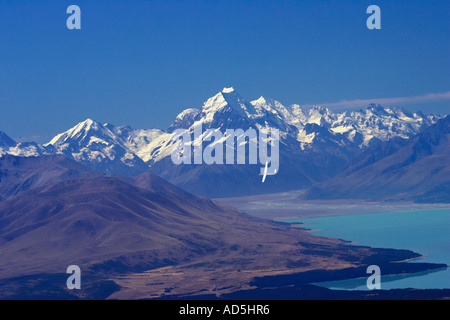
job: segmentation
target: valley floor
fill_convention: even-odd
[[[346,200],[305,200],[300,198],[306,190],[296,190],[287,192],[250,196],[226,198],[218,198],[214,200],[223,204],[232,206],[249,214],[258,217],[273,220],[280,220],[300,218],[309,218],[313,217],[369,213],[420,210],[429,210],[434,209],[449,208],[450,204],[446,203],[426,203],[402,202],[387,202],[383,201],[377,202],[369,202],[362,200],[344,199]]]

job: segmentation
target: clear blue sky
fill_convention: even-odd
[[[0,1],[0,129],[15,138],[45,142],[58,133],[89,117],[99,121],[130,125],[136,128],[167,128],[178,113],[188,107],[200,107],[203,101],[227,86],[234,86],[241,95],[250,100],[263,96],[276,99],[286,105],[331,103],[346,100],[421,96],[431,93],[450,92],[450,1],[381,0],[295,1],[234,0],[176,1],[63,0]],[[449,114],[449,100],[405,104],[408,109]],[[81,30],[67,30],[66,25],[66,7],[76,3],[81,9]],[[366,8],[374,3],[381,8],[381,30],[368,30]]]

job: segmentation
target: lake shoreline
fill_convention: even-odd
[[[420,253],[420,255],[399,260],[397,263],[415,263],[419,262],[442,263],[446,266],[436,274],[426,274],[409,277],[399,277],[394,281],[390,281],[386,288],[391,289],[398,289],[410,287],[420,289],[445,289],[450,288],[448,277],[450,273],[448,266],[450,257],[445,249],[449,242],[449,237],[446,231],[449,225],[449,215],[450,211],[446,208],[393,212],[383,212],[366,215],[350,215],[330,217],[304,218],[280,221],[301,227],[316,235],[347,240],[352,245],[365,245],[374,248],[388,248],[405,249]],[[357,285],[350,281],[339,281],[325,285],[329,289],[340,289],[354,287],[350,290],[365,290],[362,282]]]

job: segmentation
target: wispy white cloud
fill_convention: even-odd
[[[31,136],[25,136],[13,137],[14,141],[19,142],[33,142],[42,140],[44,138],[40,135],[33,135]]]
[[[329,107],[330,109],[345,108],[358,108],[366,106],[370,104],[377,104],[395,106],[425,102],[436,102],[441,101],[450,100],[450,91],[443,93],[430,93],[418,96],[404,97],[380,98],[366,99],[344,100],[338,102],[326,103],[322,103],[318,105]]]

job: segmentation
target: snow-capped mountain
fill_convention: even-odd
[[[26,157],[39,156],[45,154],[45,149],[41,146],[34,142],[22,142],[18,143],[8,136],[4,132],[0,131],[0,157],[6,154],[17,156]]]
[[[130,175],[137,174],[148,169],[148,166],[134,153],[130,149],[126,144],[127,141],[120,136],[120,128],[115,131],[113,126],[107,124],[103,125],[91,119],[87,119],[65,132],[57,135],[48,143],[44,145],[48,153],[53,154],[61,154],[69,158],[94,168],[94,169],[108,173],[119,174],[126,174]]]
[[[411,137],[438,120],[440,116],[432,115],[426,116],[420,113],[412,114],[400,108],[386,108],[376,105],[371,105],[366,109],[352,112],[334,113],[323,106],[301,107],[297,105],[285,106],[278,101],[262,97],[249,103],[232,88],[226,88],[210,98],[198,109],[192,108],[185,110],[179,114],[167,132],[162,133],[143,149],[140,154],[155,172],[172,182],[192,192],[214,196],[268,191],[269,186],[263,186],[255,177],[257,171],[254,167],[217,165],[213,166],[201,165],[192,165],[176,166],[171,163],[170,154],[174,146],[171,142],[171,134],[175,129],[184,128],[192,132],[195,123],[201,122],[204,130],[214,127],[221,130],[241,128],[245,130],[249,128],[259,129],[275,128],[280,131],[280,171],[270,185],[279,190],[308,187],[317,183],[324,181],[338,172],[359,155],[372,143],[389,140],[394,137],[405,138]]]
[[[198,108],[190,108],[181,112],[167,130],[151,129],[134,129],[129,126],[115,126],[111,124],[104,124],[88,119],[68,130],[56,136],[48,143],[43,146],[33,143],[17,143],[0,131],[0,156],[7,153],[12,155],[27,156],[59,154],[82,163],[100,171],[112,174],[134,175],[151,170],[172,182],[194,193],[211,196],[278,191],[307,187],[326,180],[336,174],[373,144],[395,138],[408,139],[433,124],[442,117],[435,115],[425,115],[421,113],[412,113],[400,108],[389,108],[378,105],[371,105],[365,109],[336,113],[323,106],[301,106],[296,104],[285,106],[277,100],[262,98],[249,102],[232,88],[225,88],[220,92],[208,99]],[[173,164],[170,156],[177,143],[174,138],[174,130],[185,129],[192,133],[195,123],[202,123],[203,130],[218,129],[223,132],[227,129],[278,129],[280,134],[280,172],[267,184],[262,185],[258,177],[260,165],[213,165],[188,165],[178,166]]]
[[[399,137],[407,139],[418,133],[422,129],[434,124],[440,117],[433,115],[426,116],[421,113],[411,113],[401,108],[383,108],[382,106],[372,104],[366,109],[354,112],[346,112],[336,115],[335,119],[331,123],[331,131],[344,134],[353,141],[357,143],[362,147],[367,147],[372,139],[378,139],[382,141],[386,141],[394,137]]]
[[[342,134],[363,149],[367,147],[372,139],[377,139],[382,141],[386,141],[394,137],[400,137],[406,139],[416,134],[421,130],[435,123],[442,117],[435,115],[425,115],[422,113],[411,113],[401,108],[396,107],[392,108],[384,108],[380,105],[371,104],[368,108],[355,111],[348,111],[336,114],[324,107],[320,106],[313,106],[301,107],[298,105],[292,105],[286,108],[278,102],[277,108],[284,110],[283,118],[295,126],[300,130],[298,140],[305,147],[311,146],[316,136],[310,133],[304,128],[309,124],[315,124],[328,130],[332,134]],[[261,105],[261,98],[251,103]],[[266,102],[265,106],[272,106]]]
[[[406,140],[394,139],[374,145],[360,158],[334,177],[307,192],[304,196],[309,199],[353,199],[357,198],[374,201],[387,200],[413,200],[421,202],[431,202],[450,203],[450,169],[448,165],[450,161],[450,115],[423,130],[418,134]]]

